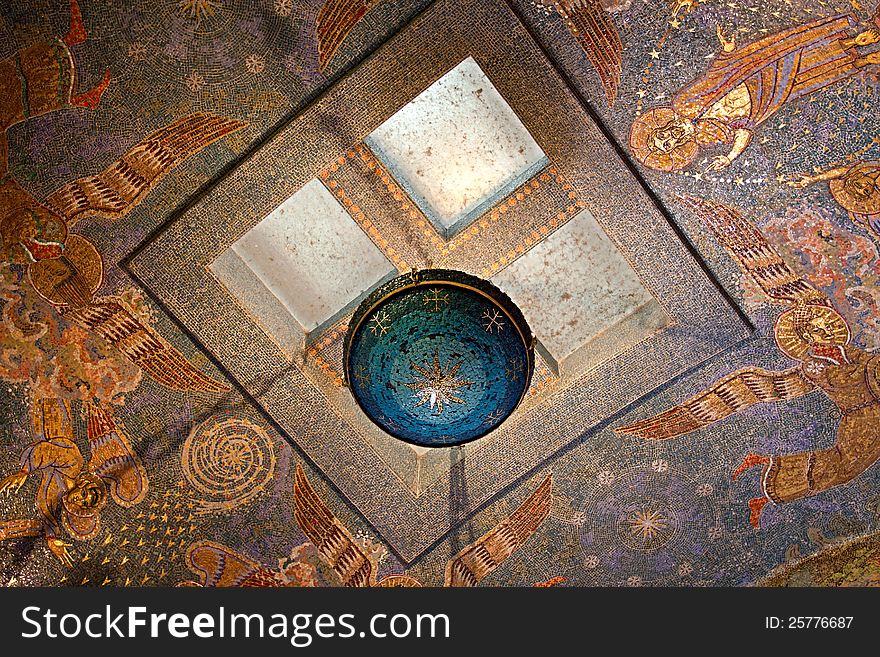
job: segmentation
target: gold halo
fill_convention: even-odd
[[[849,327],[845,319],[835,310],[829,306],[817,305],[802,305],[784,312],[776,321],[774,332],[777,345],[786,355],[795,360],[803,360],[813,345],[802,337],[798,328],[803,324],[817,318],[823,318],[831,328],[835,345],[842,346],[849,343],[851,336]]]
[[[391,575],[384,578],[377,583],[377,587],[398,588],[421,588],[423,585],[416,579],[410,576],[404,575]]]
[[[64,305],[69,303],[72,297],[81,299],[88,294],[89,298],[99,289],[103,281],[103,262],[100,254],[94,245],[82,236],[71,234],[66,241],[64,252],[59,258],[42,260],[30,265],[28,272],[29,279],[33,287],[43,298],[56,305]],[[77,282],[82,283],[87,289],[78,289]],[[82,303],[88,302],[87,297]]]
[[[699,146],[694,138],[679,146],[669,153],[662,153],[653,146],[653,134],[657,129],[665,127],[669,122],[681,117],[670,107],[660,107],[651,110],[636,119],[633,123],[630,135],[630,146],[634,155],[641,163],[650,168],[662,171],[676,171],[686,168],[695,160],[699,152]]]
[[[852,167],[845,175],[830,181],[830,191],[835,200],[847,211],[862,214],[875,214],[880,213],[880,162],[876,161],[863,162]],[[875,179],[875,186],[874,191],[867,199],[856,196],[846,189],[845,181],[855,174],[872,175]]]

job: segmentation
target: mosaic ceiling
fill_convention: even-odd
[[[876,583],[880,362],[873,352],[880,324],[880,126],[874,110],[880,83],[880,11],[875,0],[736,0],[530,2],[526,0],[226,0],[215,2],[34,0],[0,8],[0,123],[0,305],[0,414],[0,581],[7,585],[351,585],[823,585]],[[534,372],[521,404],[498,428],[461,446],[397,439],[390,419],[371,421],[349,388],[368,389],[365,372],[346,372],[344,348],[350,324],[373,326],[372,339],[395,334],[380,312],[360,319],[355,310],[368,295],[399,275],[432,268],[452,269],[490,281],[518,307],[534,335]],[[450,365],[438,346],[434,363],[447,416],[473,419],[461,389],[476,386],[474,372]],[[475,340],[503,332],[504,316],[475,317]],[[414,384],[404,392],[433,414],[438,399]],[[516,362],[492,363],[499,381],[516,381]],[[450,301],[436,292],[418,299],[425,314]]]

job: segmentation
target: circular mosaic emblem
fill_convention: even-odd
[[[724,546],[725,530],[719,505],[712,486],[692,479],[663,460],[659,459],[641,466],[635,466],[614,472],[599,471],[592,486],[582,492],[580,498],[573,500],[573,509],[578,511],[571,522],[581,546],[584,571],[590,585],[618,585],[693,584],[707,573],[718,572],[718,562],[728,558],[729,544]]]
[[[661,501],[650,499],[631,501],[622,507],[616,517],[616,526],[619,541],[630,549],[637,550],[656,550],[668,544],[678,529],[677,524],[677,515],[672,507]]]
[[[265,489],[274,476],[276,463],[275,449],[271,438],[263,428],[247,420],[233,417],[211,417],[193,429],[184,443],[181,453],[181,464],[186,481],[192,489],[203,495],[204,499],[196,500],[197,512],[201,514],[230,510],[249,502]]]
[[[475,440],[496,428],[513,413],[528,389],[534,366],[534,340],[524,317],[510,299],[489,282],[457,271],[432,269],[408,274],[387,282],[366,298],[353,316],[346,340],[344,358],[346,381],[360,407],[371,420],[394,437],[426,447],[447,447]]]

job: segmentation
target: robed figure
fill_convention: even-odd
[[[779,111],[785,104],[851,77],[865,67],[880,64],[880,52],[863,53],[860,49],[880,42],[880,32],[871,29],[850,38],[849,32],[858,22],[851,14],[818,19],[769,36],[739,48],[718,29],[722,50],[706,73],[678,92],[674,97],[671,106],[655,108],[636,119],[631,129],[630,144],[635,157],[647,167],[664,171],[674,171],[686,168],[695,160],[701,148],[725,146],[730,151],[714,158],[708,169],[717,170],[725,168],[746,150],[756,129]]]

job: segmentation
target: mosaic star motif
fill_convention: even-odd
[[[393,431],[399,432],[403,428],[396,422],[390,418],[385,415],[381,415],[378,419],[381,421],[384,426]]]
[[[503,315],[496,309],[488,309],[482,314],[483,328],[489,333],[499,333],[503,331],[505,323],[502,319]]]
[[[148,53],[148,49],[143,43],[139,42],[135,42],[129,45],[128,54],[130,58],[136,61],[142,61],[146,57]]]
[[[662,511],[645,509],[635,512],[629,521],[630,529],[634,536],[640,536],[644,540],[649,541],[661,536],[668,526],[668,518],[664,515]]]
[[[382,336],[389,332],[391,324],[390,318],[386,312],[380,310],[370,321],[369,328],[373,335],[378,336]]]
[[[520,374],[523,366],[522,361],[518,359],[514,359],[513,361],[508,364],[505,368],[505,375],[508,379],[512,379]]]
[[[275,0],[274,5],[275,12],[280,16],[286,17],[291,15],[293,10],[293,0]]]
[[[371,378],[369,372],[365,366],[359,366],[354,374],[355,378],[361,386],[365,386],[370,384]]]
[[[248,55],[245,59],[245,66],[249,73],[257,74],[263,72],[265,69],[265,61],[263,57],[255,53]]]
[[[497,409],[487,415],[484,421],[485,424],[490,425],[495,423],[499,421],[503,418],[505,414],[501,410]]]
[[[451,403],[462,404],[466,401],[455,395],[461,388],[472,386],[473,382],[461,379],[456,376],[461,366],[461,361],[444,370],[440,363],[439,354],[435,352],[433,362],[430,367],[423,367],[411,362],[411,368],[420,376],[419,380],[404,384],[417,392],[413,395],[419,400],[417,407],[429,403],[431,409],[437,408],[437,416],[443,412],[444,402],[447,406]]]
[[[439,312],[443,306],[449,304],[449,298],[448,294],[436,289],[434,289],[425,294],[423,301],[424,305],[434,312]]]
[[[199,20],[206,17],[210,17],[214,15],[216,9],[220,8],[221,4],[218,0],[181,0],[178,5],[181,14]]]
[[[185,81],[186,86],[191,92],[196,93],[204,87],[205,83],[205,79],[199,72],[194,71],[186,76]]]

